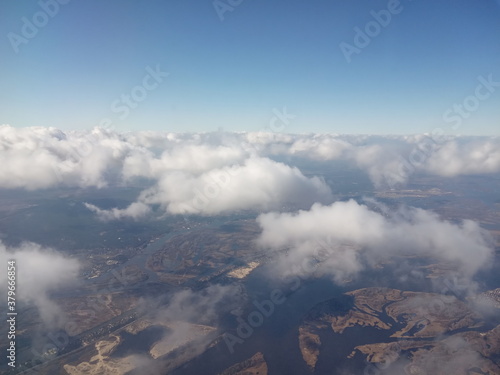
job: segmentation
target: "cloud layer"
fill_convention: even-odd
[[[133,205],[127,208],[107,211],[91,205],[86,206],[104,220],[118,219],[126,217],[137,218],[149,213],[153,205],[158,205],[171,214],[186,213],[213,214],[251,208],[270,210],[289,203],[300,206],[318,202],[328,203],[331,193],[326,183],[319,178],[307,176],[293,165],[298,159],[313,162],[344,161],[366,172],[375,186],[382,189],[393,188],[406,183],[414,172],[423,172],[446,177],[467,174],[500,173],[500,138],[431,137],[427,135],[382,137],[323,134],[298,135],[260,132],[252,133],[227,133],[223,132],[191,134],[149,132],[119,133],[98,128],[81,132],[63,132],[54,128],[16,128],[2,124],[0,128],[0,188],[20,188],[31,190],[58,187],[103,187],[115,184],[124,185],[132,184],[138,180],[149,181],[150,188],[144,190]]]
[[[286,275],[299,271],[303,262],[317,256],[317,248],[323,248],[326,255],[321,265],[322,269],[332,275],[337,282],[360,272],[368,262],[372,264],[388,260],[397,255],[427,257],[453,264],[457,274],[469,280],[480,269],[489,263],[492,257],[489,235],[473,221],[466,220],[459,224],[453,224],[440,218],[432,212],[415,208],[402,208],[395,212],[371,209],[366,205],[350,200],[345,202],[336,202],[327,206],[315,204],[307,211],[299,211],[295,213],[269,213],[260,215],[257,220],[263,230],[259,240],[262,246],[272,249],[290,248],[289,254],[278,267],[279,272]]]
[[[425,170],[436,175],[445,176],[449,177],[466,174],[479,174],[496,173],[500,171],[500,141],[493,139],[489,140],[474,140],[470,142],[462,143],[455,141],[448,142],[438,149],[428,160],[425,164]]]

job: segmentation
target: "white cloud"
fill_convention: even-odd
[[[67,287],[76,282],[80,265],[77,260],[66,257],[52,249],[44,248],[37,244],[28,242],[22,243],[19,247],[13,248],[8,248],[0,241],[0,262],[7,267],[7,260],[15,260],[16,266],[16,277],[19,281],[16,291],[16,299],[18,302],[33,303],[38,309],[43,322],[49,327],[61,327],[64,322],[64,317],[56,303],[49,297],[49,293],[55,291],[63,286]],[[0,275],[0,287],[3,295],[6,295],[7,279],[7,273],[3,271]]]
[[[290,154],[318,160],[335,160],[343,157],[346,150],[350,149],[351,145],[347,142],[336,137],[325,135],[314,135],[307,138],[299,138],[290,146],[289,151]]]
[[[160,204],[170,213],[177,214],[202,214],[209,215],[238,210],[253,209],[265,210],[276,209],[281,205],[290,203],[302,206],[308,206],[317,201],[327,201],[331,199],[331,191],[323,180],[317,177],[307,178],[299,170],[266,158],[249,158],[242,164],[215,169],[200,175],[195,175],[183,172],[169,173],[164,175],[155,186],[141,193],[138,201],[149,205]]]
[[[233,164],[244,159],[245,155],[244,151],[240,149],[224,146],[198,145],[189,144],[176,146],[170,150],[165,150],[159,158],[154,158],[151,153],[142,152],[129,155],[124,161],[123,174],[125,178],[137,177],[138,176],[142,177],[157,178],[162,176],[169,171],[183,171],[197,173],[206,171],[224,166]]]
[[[444,176],[500,172],[500,140],[496,138],[442,138],[439,143],[426,136],[398,136],[388,137],[311,134],[296,135],[264,132],[244,133],[173,133],[151,132],[118,133],[97,128],[90,131],[76,132],[65,132],[52,128],[16,128],[2,124],[0,128],[0,188],[22,188],[31,190],[63,186],[76,187],[103,187],[115,184],[130,185],[137,178],[150,180],[151,188],[143,192],[137,203],[126,209],[105,212],[94,206],[87,206],[104,219],[139,217],[148,211],[144,205],[160,204],[170,213],[185,212],[211,214],[254,207],[262,210],[273,209],[286,202],[310,204],[316,200],[324,202],[329,193],[324,183],[316,178],[306,178],[295,167],[273,162],[269,159],[286,157],[291,166],[297,158],[322,161],[344,160],[366,171],[376,188],[391,188],[407,182],[413,172],[419,171]],[[214,175],[231,175],[231,183],[227,186],[222,182],[212,180]],[[225,191],[220,194],[211,190]]]
[[[136,220],[141,218],[145,216],[151,212],[151,208],[143,203],[141,202],[134,202],[124,209],[112,208],[114,209],[106,210],[101,209],[94,205],[89,203],[84,203],[85,207],[96,214],[100,220],[105,221],[117,220],[125,218],[131,218]]]
[[[364,146],[359,147],[353,150],[351,155],[361,169],[366,171],[375,187],[380,188],[385,188],[406,182],[408,178],[408,176],[401,163],[401,160],[395,152],[387,150],[387,148],[377,144],[376,145]]]
[[[79,132],[65,133],[57,129],[36,127],[19,129],[4,125],[0,129],[0,187],[7,188],[24,188],[30,190],[61,186],[69,186],[86,187],[91,186],[102,187],[108,184],[106,173],[115,168],[119,168],[121,160],[130,147],[118,134],[97,129],[90,132]]]
[[[389,259],[394,255],[413,255],[429,257],[454,264],[459,275],[469,279],[490,261],[492,253],[488,235],[474,222],[466,220],[459,225],[442,220],[435,213],[415,208],[407,208],[387,214],[375,211],[364,205],[350,200],[346,202],[336,202],[328,206],[317,204],[313,205],[310,210],[293,213],[269,213],[260,215],[257,220],[263,230],[259,241],[261,245],[272,249],[291,248],[290,253],[284,264],[279,265],[279,271],[285,274],[290,273],[291,264],[300,265],[305,259],[313,256],[318,247],[328,247],[330,255],[321,267],[328,272],[338,281],[345,277],[354,275],[360,271],[366,262],[376,262]]]
[[[425,164],[424,169],[431,173],[443,176],[450,177],[459,175],[496,173],[500,172],[500,139],[485,139],[481,140],[475,140],[462,143],[455,141],[450,141],[446,143],[430,156]]]

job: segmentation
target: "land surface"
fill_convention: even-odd
[[[248,359],[232,366],[218,375],[268,375],[268,369],[267,364],[262,353],[258,352],[255,355]]]
[[[167,307],[169,296],[186,289],[198,291],[211,285],[241,284],[272,261],[273,254],[266,253],[255,244],[260,231],[255,219],[259,212],[244,212],[226,216],[208,217],[194,216],[166,216],[145,221],[100,222],[81,203],[88,202],[103,208],[125,207],[135,200],[142,187],[84,190],[61,189],[29,193],[3,190],[0,199],[0,237],[6,245],[15,247],[24,241],[31,241],[54,249],[81,262],[80,283],[52,293],[50,298],[66,318],[66,325],[54,329],[44,327],[39,312],[31,303],[19,305],[17,341],[18,369],[9,373],[21,373],[30,368],[38,374],[139,374],[145,360],[158,362],[158,373],[173,373],[208,352],[226,360],[214,374],[231,370],[234,374],[278,372],[275,352],[261,342],[253,347],[252,338],[241,345],[246,354],[227,358],[227,351],[218,350],[222,331],[204,322],[155,320],[142,307],[146,299],[158,299]],[[344,359],[376,365],[387,361],[401,366],[401,374],[484,374],[499,374],[499,328],[486,319],[476,305],[489,309],[500,307],[500,291],[495,268],[478,280],[479,292],[470,299],[413,291],[379,276],[403,263],[411,264],[413,270],[425,276],[422,288],[454,271],[454,265],[407,256],[395,257],[374,267],[377,277],[349,281],[342,285],[344,296],[315,306],[317,301],[303,307],[308,312],[299,323],[292,322],[288,328],[293,334],[276,333],[265,323],[259,330],[269,330],[269,337],[280,334],[297,350],[286,361],[300,361],[309,372],[330,375],[335,363],[324,371],[327,356],[338,350],[331,348],[330,335],[349,347]],[[448,180],[416,175],[405,189],[376,192],[362,176],[322,166],[303,166],[304,174],[323,176],[342,200],[372,195],[391,209],[406,205],[431,210],[450,222],[459,223],[465,219],[475,220],[490,233],[497,253],[495,267],[500,256],[500,222],[499,179],[478,176]],[[285,320],[289,301],[294,298],[287,295],[287,300],[270,319]],[[189,332],[179,340],[164,340],[181,325]],[[142,347],[135,347],[135,354],[127,351],[133,337],[142,338]],[[284,206],[281,210],[294,212],[295,208]],[[451,363],[454,367],[443,367],[439,363]],[[0,350],[5,351],[5,344],[2,340]],[[307,283],[303,281],[302,286],[308,292]]]
[[[334,300],[326,301],[314,307],[305,317],[299,329],[299,345],[304,359],[313,371],[316,363],[323,352],[327,353],[331,348],[321,344],[320,336],[328,331],[343,335],[349,335],[352,327],[373,328],[388,332],[387,341],[378,342],[355,346],[348,358],[353,359],[362,356],[367,364],[377,365],[386,369],[388,365],[401,366],[407,375],[434,374],[482,374],[492,375],[500,373],[500,324],[488,329],[483,316],[466,303],[453,296],[419,292],[411,292],[385,288],[364,288],[346,293],[344,301]],[[496,295],[497,291],[489,291],[482,295]]]

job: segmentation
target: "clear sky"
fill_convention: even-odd
[[[54,126],[64,130],[89,129],[102,123],[118,130],[211,131],[221,128],[228,131],[259,131],[269,126],[277,110],[293,115],[283,131],[290,132],[375,133],[380,134],[424,133],[440,127],[452,133],[500,135],[500,84],[478,88],[480,76],[500,83],[500,0],[403,0],[399,1],[359,0],[147,0],[62,0],[56,9],[53,0],[30,1],[2,0],[0,7],[0,123],[16,126]],[[371,33],[365,40],[355,39],[356,30]],[[162,72],[155,82],[148,68]],[[465,105],[461,113],[453,107],[454,103]],[[383,13],[377,22],[371,11]],[[352,52],[347,58],[340,45]]]

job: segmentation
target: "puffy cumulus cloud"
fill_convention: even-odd
[[[294,135],[285,133],[278,133],[259,131],[261,132],[256,132],[240,133],[243,137],[244,140],[250,144],[259,145],[279,144],[283,144],[288,145],[294,142],[298,135]]]
[[[288,134],[261,132],[256,133],[245,133],[244,143],[244,148],[249,151],[257,151],[257,154],[265,156],[273,156],[282,155],[293,156],[307,159],[324,161],[351,158],[347,152],[353,145],[341,136],[330,134]]]
[[[375,187],[380,188],[392,187],[398,184],[404,183],[409,179],[408,170],[404,168],[403,160],[396,154],[379,145],[372,145],[368,146],[362,146],[352,151],[352,157],[360,168],[361,169],[366,171]]]
[[[16,298],[19,302],[32,303],[37,307],[41,318],[48,328],[62,327],[64,323],[64,316],[55,302],[49,297],[50,293],[62,287],[67,287],[76,282],[80,266],[77,260],[68,258],[64,256],[52,249],[44,248],[37,244],[26,242],[15,248],[8,248],[0,241],[0,260],[4,266],[8,260],[14,259],[16,263],[16,273],[17,281],[19,286],[16,290]],[[3,271],[0,275],[0,289],[2,289],[2,294],[6,296],[7,284],[7,273]]]
[[[256,133],[249,133],[245,134],[245,139],[248,143],[244,148],[248,150],[258,150],[258,154],[267,156],[282,155],[294,156],[307,159],[327,161],[328,160],[334,160],[349,157],[345,151],[351,149],[351,143],[337,135],[327,134],[285,134],[277,133],[260,132]]]
[[[367,173],[376,188],[392,188],[399,184],[406,183],[410,175],[415,169],[409,168],[407,159],[413,145],[404,137],[398,136],[383,136],[318,134],[294,135],[287,139],[282,137],[276,137],[271,134],[266,137],[248,137],[257,145],[261,154],[271,157],[281,155],[292,157],[292,162],[294,157],[316,161],[327,161],[342,160],[350,162],[354,169],[356,166]]]
[[[500,139],[484,137],[460,137],[446,136],[432,137],[428,135],[417,135],[386,138],[368,138],[365,144],[354,144],[350,138],[353,146],[348,149],[347,158],[355,161],[359,168],[366,171],[376,188],[392,188],[407,183],[412,174],[416,172],[429,173],[444,177],[451,177],[461,175],[488,174],[500,172]]]
[[[26,187],[28,189],[44,188],[53,185],[57,183],[57,175],[53,167],[62,161],[56,153],[50,153],[51,146],[64,138],[64,134],[52,128],[41,128],[15,129],[9,126],[3,125],[0,128],[0,186],[8,188]]]
[[[179,171],[165,174],[158,180],[157,184],[141,193],[135,205],[123,210],[101,210],[94,206],[86,206],[105,218],[110,219],[135,214],[138,210],[142,213],[146,212],[145,205],[160,205],[168,212],[174,214],[198,214],[207,215],[216,214],[238,210],[253,209],[265,210],[276,209],[285,204],[292,204],[304,207],[318,201],[327,202],[333,198],[330,189],[322,179],[317,177],[307,178],[298,169],[266,158],[259,158],[255,157],[245,160],[243,164],[223,167],[198,175]]]
[[[277,268],[284,274],[291,273],[291,265],[300,265],[306,259],[317,256],[317,247],[322,247],[327,255],[322,263],[322,269],[330,273],[339,282],[345,277],[355,275],[367,264],[374,264],[395,255],[413,255],[429,257],[454,264],[458,274],[468,280],[480,269],[488,264],[492,256],[492,248],[489,236],[477,223],[467,220],[458,225],[441,219],[432,212],[415,208],[403,208],[395,212],[381,212],[352,200],[345,202],[336,202],[328,206],[314,204],[310,210],[293,213],[268,213],[260,215],[257,220],[262,228],[262,233],[259,239],[260,245],[274,249],[291,248],[288,259]]]
[[[317,160],[336,160],[346,156],[345,152],[351,148],[351,144],[335,136],[323,135],[314,135],[307,138],[299,138],[292,143],[289,149],[289,154],[310,158]]]
[[[444,176],[453,176],[462,174],[495,173],[500,171],[499,139],[492,138],[441,137],[437,139],[427,136],[396,136],[388,137],[323,134],[287,134],[266,132],[234,133],[223,132],[201,133],[138,132],[122,133],[96,128],[90,131],[64,132],[54,128],[33,127],[29,128],[15,128],[4,124],[0,128],[0,188],[22,188],[30,190],[62,186],[77,187],[103,187],[113,184],[132,184],[136,178],[147,179],[153,184],[175,179],[182,175],[189,181],[203,180],[203,174],[245,165],[245,160],[263,158],[278,159],[286,157],[290,165],[299,158],[320,161],[344,160],[367,172],[376,188],[390,188],[406,182],[414,171],[422,171]]]
[[[158,178],[171,171],[184,171],[194,173],[198,173],[236,163],[242,161],[246,155],[245,150],[221,145],[217,146],[202,144],[183,144],[164,151],[159,158],[153,157],[152,153],[142,150],[132,153],[125,158],[123,169],[123,177],[128,178],[137,177]]]
[[[264,158],[249,158],[243,164],[213,170],[196,177],[182,175],[170,176],[159,181],[158,190],[151,195],[145,193],[144,198],[145,203],[167,203],[167,210],[172,213],[189,213],[212,214],[245,209],[257,209],[261,210],[276,209],[281,205],[289,203],[308,206],[317,201],[327,201],[331,199],[331,190],[322,179],[317,177],[306,177],[296,168]]]
[[[151,212],[151,208],[143,203],[141,202],[134,202],[124,209],[115,208],[108,210],[103,210],[92,204],[84,202],[85,207],[96,214],[100,220],[105,221],[117,220],[125,218],[131,218],[135,220],[139,219],[145,216]]]
[[[496,173],[500,172],[500,139],[483,139],[481,140],[473,140],[462,142],[455,141],[455,140],[447,142],[430,155],[424,164],[424,169],[429,172],[442,176],[448,177],[467,174],[479,174]]]
[[[496,173],[500,172],[500,139],[496,137],[456,137],[448,135],[433,136],[426,134],[421,135],[403,136],[399,138],[400,146],[397,152],[392,152],[392,159],[390,154],[385,151],[385,157],[380,157],[384,152],[379,151],[377,156],[371,161],[366,157],[369,173],[375,183],[383,170],[388,171],[379,179],[388,185],[393,186],[406,182],[412,174],[416,172],[432,174],[444,177],[452,177],[462,175],[472,175]],[[361,162],[361,169],[365,163]],[[371,168],[375,173],[370,172]]]
[[[0,188],[24,188],[30,190],[62,186],[79,187],[104,187],[113,182],[127,181],[135,177],[143,177],[155,179],[170,171],[184,171],[198,173],[242,161],[248,154],[235,136],[228,137],[206,134],[182,134],[151,132],[119,133],[98,128],[89,131],[75,132],[63,132],[54,128],[33,127],[27,128],[16,128],[3,124],[0,128]]]
[[[77,132],[65,133],[54,128],[33,127],[29,128],[14,128],[3,124],[0,128],[0,188],[24,188],[30,190],[60,186],[71,186],[86,187],[91,186],[102,187],[107,185],[108,172],[120,167],[120,162],[130,147],[118,134],[98,129],[88,132]]]

